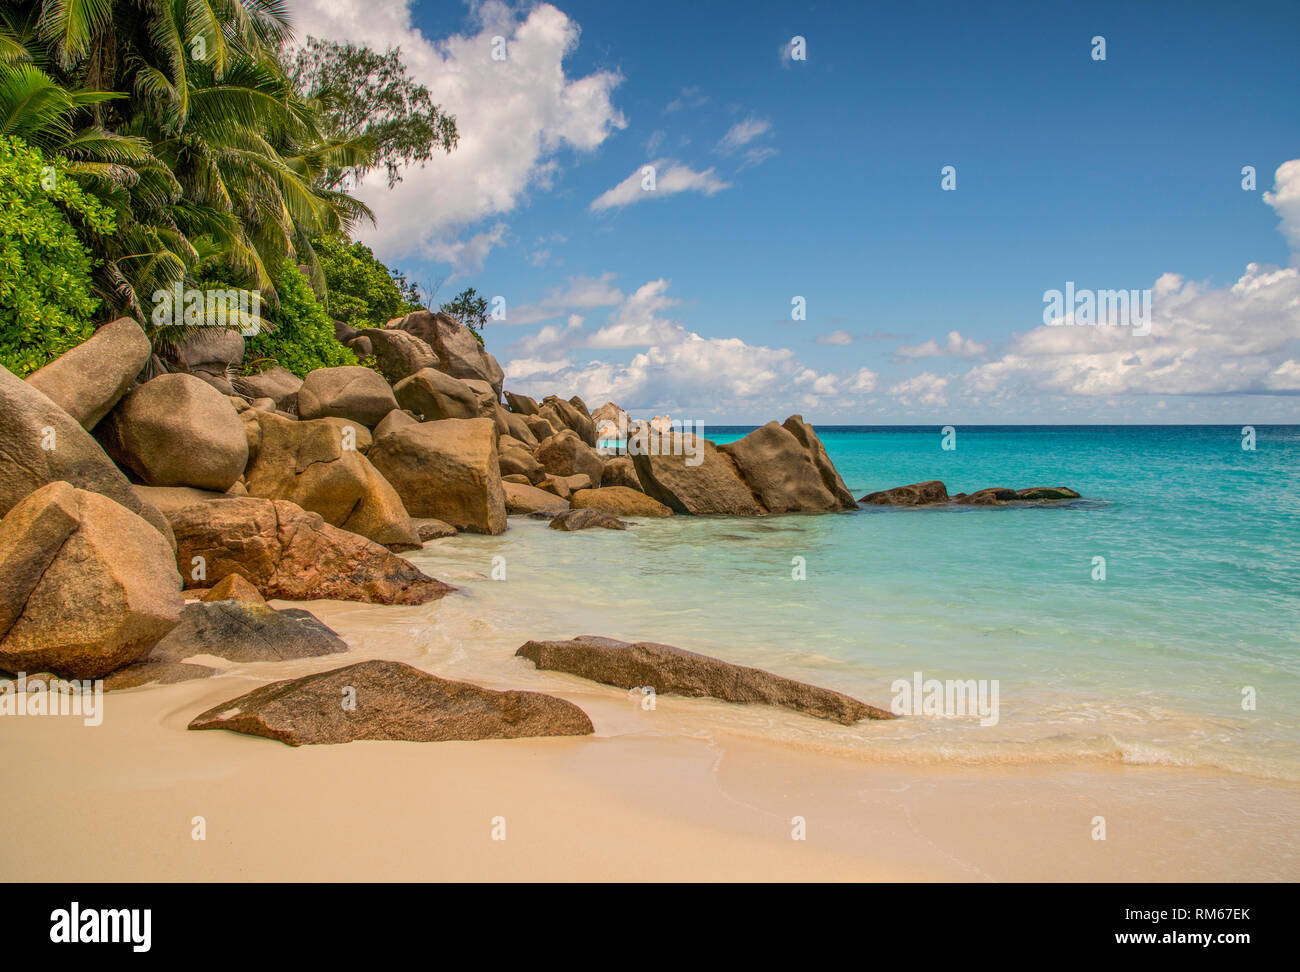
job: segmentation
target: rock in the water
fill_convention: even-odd
[[[549,525],[551,529],[572,532],[592,528],[599,528],[619,530],[626,530],[628,526],[625,522],[602,510],[590,509],[573,509],[558,514],[551,519]]]
[[[949,498],[945,484],[941,481],[935,480],[891,488],[886,490],[869,493],[861,498],[860,502],[872,505],[905,506],[920,506],[947,502]]]
[[[393,391],[382,376],[368,368],[360,366],[341,366],[317,369],[309,373],[297,393],[297,408],[299,416],[304,419],[334,417],[353,420],[371,428],[378,424],[389,412],[398,407]]]
[[[435,517],[469,532],[497,534],[506,529],[505,500],[501,482],[495,431],[491,419],[445,419],[404,428],[383,437],[372,448],[368,458],[384,477],[394,486],[410,514],[417,517]]]
[[[257,604],[265,604],[264,600],[256,588],[238,573],[231,573],[226,576],[201,597],[201,601],[208,602],[231,600]]]
[[[660,436],[657,448],[650,439],[651,448],[637,448],[633,455],[636,474],[645,492],[677,513],[701,515],[728,515],[753,516],[765,513],[739,474],[733,459],[709,440],[675,430]]]
[[[592,636],[583,636],[565,641],[529,641],[515,653],[534,662],[539,669],[563,671],[620,688],[651,687],[655,693],[714,698],[731,702],[775,705],[848,726],[864,718],[895,719],[894,713],[866,704],[841,693],[778,676],[759,669],[734,664],[667,645],[646,642],[628,643]]]
[[[148,660],[181,662],[198,655],[209,655],[236,662],[279,661],[318,656],[347,651],[347,645],[337,634],[308,611],[297,609],[276,610],[265,604],[230,600],[190,602],[181,613],[178,624],[154,646]]]
[[[419,537],[422,542],[426,542],[456,535],[459,531],[454,527],[444,521],[433,518],[418,518],[413,520]]]
[[[663,504],[639,491],[619,486],[611,486],[595,489],[582,489],[574,491],[569,500],[574,509],[598,509],[617,516],[669,517],[673,515],[672,510]]]
[[[547,511],[560,514],[570,508],[570,504],[552,493],[533,486],[503,481],[507,513],[511,515],[529,514],[541,511]]]
[[[166,539],[143,519],[99,493],[78,489],[65,482],[54,482],[34,491],[0,520],[0,592],[5,596],[0,621],[9,620],[0,636],[0,669],[12,671],[51,671],[70,678],[94,678],[144,656],[176,623],[184,603],[173,551]]]
[[[796,414],[787,418],[782,427],[792,433],[805,450],[808,457],[820,474],[827,489],[837,500],[841,509],[852,509],[855,505],[852,494],[847,488],[831,461],[827,452],[812,426],[806,423],[800,414]]]
[[[170,541],[171,531],[164,516],[132,491],[130,482],[113,463],[92,436],[75,420],[34,386],[21,380],[0,365],[0,483],[0,517],[29,494],[50,482],[65,481],[76,487],[99,493],[147,520]]]
[[[402,329],[425,341],[437,355],[439,370],[456,378],[480,379],[488,382],[500,398],[505,374],[493,356],[487,353],[473,332],[446,314],[420,310],[386,323],[386,329]]]
[[[437,741],[587,735],[595,731],[588,716],[573,703],[536,692],[488,690],[472,684],[440,678],[399,662],[374,660],[331,671],[266,685],[201,713],[189,725],[190,729],[224,729],[278,740],[291,745],[344,743],[360,739],[380,740]],[[354,708],[344,708],[344,697],[356,699]]]
[[[538,444],[536,459],[550,474],[557,476],[571,476],[577,474],[586,474],[592,484],[601,482],[605,461],[571,429],[566,429]]]
[[[399,494],[362,453],[362,436],[369,445],[369,432],[364,426],[333,418],[300,421],[288,420],[276,414],[253,411],[261,430],[258,456],[248,467],[244,481],[250,496],[287,500],[322,516],[326,522],[394,549],[417,549],[420,542]]]
[[[1081,498],[1081,494],[1074,490],[1066,487],[1033,487],[1017,490],[1017,499],[1024,501],[1045,501],[1068,500]]]
[[[452,418],[475,418],[480,416],[478,399],[473,390],[465,382],[429,367],[397,382],[393,390],[400,407],[421,416],[425,422]]]
[[[96,433],[111,456],[150,486],[187,486],[224,493],[243,473],[248,457],[248,444],[241,417],[227,397],[192,374],[162,374],[131,391],[104,419]]]
[[[985,488],[969,494],[965,494],[954,497],[954,502],[961,505],[977,505],[981,506],[1000,505],[1017,500],[1019,498],[1016,490],[1007,488]]]
[[[371,328],[358,333],[368,340],[377,365],[384,378],[394,384],[426,368],[435,368],[438,363],[438,357],[426,342],[412,334],[402,330]]]
[[[123,317],[102,326],[86,341],[57,358],[26,378],[27,382],[42,392],[89,431],[117,404],[149,359],[151,348],[149,340],[135,319]]]
[[[297,394],[303,383],[301,379],[283,367],[277,365],[259,373],[235,378],[233,383],[237,391],[251,399],[269,398],[273,400],[277,409],[296,413],[297,405]]]
[[[845,500],[833,494],[827,487],[806,448],[791,431],[773,421],[750,433],[740,440],[721,446],[720,450],[732,458],[742,478],[767,511],[773,513],[800,512],[827,512],[850,508],[854,505],[851,496]]]
[[[455,589],[432,578],[378,544],[325,523],[321,515],[307,512],[290,502],[255,498],[234,498],[190,505],[174,513],[171,522],[177,538],[177,559],[186,569],[185,580],[188,587],[206,587],[235,572],[245,576],[264,597],[291,600],[332,599],[391,604],[422,604]],[[194,557],[202,557],[203,576],[195,576]]]

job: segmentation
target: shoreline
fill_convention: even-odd
[[[91,734],[75,719],[8,719],[2,738],[12,775],[23,780],[0,814],[14,841],[4,869],[6,879],[31,881],[158,880],[647,880],[1129,881],[1297,880],[1300,854],[1290,839],[1300,815],[1300,785],[1195,769],[1076,763],[970,767],[853,759],[736,731],[709,718],[718,703],[662,696],[659,726],[649,725],[620,690],[547,671],[524,679],[508,668],[474,681],[492,688],[539,688],[580,705],[596,725],[595,736],[423,744],[368,741],[297,748],[228,732],[190,732],[184,727],[195,714],[262,683],[383,655],[448,675],[415,636],[405,642],[367,620],[370,611],[384,611],[395,628],[437,626],[444,601],[422,609],[315,602],[307,605],[350,643],[349,653],[291,662],[230,665],[209,679],[109,693],[104,724]],[[1106,817],[1107,840],[1092,839],[1093,817]],[[204,816],[208,839],[192,839],[193,817]],[[490,837],[495,817],[505,817],[506,841]],[[791,839],[795,816],[805,820],[806,840]]]

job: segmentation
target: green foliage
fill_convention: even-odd
[[[328,292],[328,311],[333,318],[344,322],[355,328],[382,327],[390,320],[421,308],[413,288],[401,274],[387,268],[375,258],[371,250],[360,242],[348,243],[344,238],[334,237],[314,241],[313,245],[323,272]]]
[[[488,303],[486,298],[478,296],[473,287],[466,289],[451,300],[441,305],[440,311],[457,320],[473,332],[481,344],[483,343],[481,331],[487,320],[488,314]]]
[[[58,161],[48,166],[41,154],[16,138],[0,136],[0,363],[21,378],[88,338],[94,332],[91,322],[99,303],[91,294],[92,261],[70,220],[101,234],[112,233],[113,217],[66,174],[66,166]]]
[[[401,181],[401,168],[430,160],[435,147],[450,152],[458,143],[456,120],[433,103],[427,88],[410,77],[397,49],[390,47],[383,54],[357,45],[309,38],[306,46],[300,49],[290,72],[299,94],[322,111],[322,131],[343,142],[364,142],[372,155],[360,164],[334,164],[324,173],[323,184],[332,189],[356,183],[367,171],[383,165],[390,188]]]
[[[336,340],[332,322],[314,293],[307,279],[291,261],[285,261],[274,277],[280,299],[278,307],[267,309],[264,304],[262,317],[273,329],[246,339],[246,360],[267,359],[266,364],[277,363],[302,378],[317,368],[358,364],[356,355]]]

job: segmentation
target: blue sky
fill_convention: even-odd
[[[468,286],[505,300],[506,321],[490,323],[485,336],[516,391],[583,395],[593,407],[610,397],[631,410],[718,422],[760,422],[798,411],[818,423],[1109,421],[1300,422],[1300,161],[1300,62],[1300,3],[879,4],[701,3],[412,4],[402,0],[291,0],[301,32],[402,47],[413,70],[461,123],[462,149],[411,173],[397,190],[363,186],[380,222],[359,234],[419,282],[440,282],[442,299]],[[1156,290],[1150,335],[1113,327],[1043,327],[1043,292],[1072,280],[1078,288]],[[794,36],[806,38],[806,61],[784,57]],[[657,189],[642,191],[640,168],[656,163]],[[956,191],[940,189],[942,166],[956,167]],[[1255,166],[1258,189],[1243,191],[1241,168]],[[790,320],[793,297],[806,299],[807,320]],[[1093,60],[1092,37],[1105,37],[1105,61]],[[505,37],[505,61],[490,58],[495,36]]]

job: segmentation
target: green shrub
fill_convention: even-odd
[[[401,274],[391,271],[375,258],[371,250],[360,242],[349,243],[346,239],[335,237],[313,241],[327,285],[328,312],[333,319],[342,321],[355,328],[382,327],[390,320],[421,308],[416,290]]]
[[[22,378],[90,337],[99,301],[92,296],[92,261],[67,216],[71,213],[93,231],[101,234],[113,232],[113,214],[84,192],[72,177],[65,174],[61,159],[48,164],[41,154],[16,137],[0,137],[0,364]]]
[[[318,368],[357,364],[356,355],[336,339],[332,322],[314,293],[307,279],[292,261],[285,261],[274,280],[279,297],[279,307],[273,307],[263,304],[262,317],[272,329],[246,339],[245,361],[257,370],[258,359],[264,359],[261,364],[269,366],[272,360],[300,377]]]

